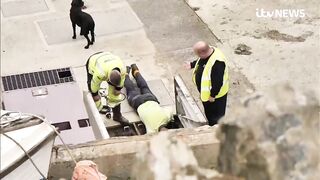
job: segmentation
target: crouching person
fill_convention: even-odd
[[[88,60],[86,65],[87,73],[87,80],[88,88],[99,111],[99,112],[103,112],[103,107],[100,96],[98,92],[100,90],[100,86],[103,81],[107,81],[108,85],[109,98],[116,99],[120,96],[121,90],[123,87],[125,76],[125,69],[124,65],[122,61],[119,57],[112,54],[108,52],[99,52],[92,55]],[[121,109],[120,110],[120,104],[112,108],[113,116],[113,120],[118,122],[123,125],[129,125],[128,120],[122,116]]]
[[[136,64],[132,64],[131,67],[127,67],[127,73],[125,78],[124,87],[126,88],[127,98],[130,106],[134,108],[138,114],[141,120],[146,126],[147,133],[152,133],[157,132],[162,130],[166,130],[165,126],[171,121],[172,117],[172,112],[166,109],[161,107],[157,98],[151,91],[148,86],[146,81],[142,76]],[[130,69],[132,69],[132,75],[135,79],[137,83],[138,88],[136,88],[134,84],[129,77]]]

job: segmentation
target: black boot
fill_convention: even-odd
[[[136,64],[131,64],[132,74],[133,77],[135,77],[135,75],[138,71],[139,73],[139,70]]]
[[[130,66],[126,66],[126,72],[129,76],[131,68]]]
[[[113,120],[120,123],[122,125],[130,125],[129,121],[125,118],[122,116],[121,112],[120,105],[115,106],[117,107],[112,108],[113,116]]]

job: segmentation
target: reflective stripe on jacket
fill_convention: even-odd
[[[113,69],[117,68],[120,70],[121,76],[121,81],[120,86],[123,87],[124,83],[126,70],[122,61],[118,56],[116,56],[109,52],[103,52],[92,55],[89,59],[89,63],[88,67],[89,73],[93,76],[92,80],[90,84],[92,92],[93,93],[95,93],[99,91],[100,87],[102,81],[108,81],[109,79],[110,73]]]
[[[160,127],[160,126],[165,125],[170,121],[172,116],[172,112],[169,110],[162,107],[161,107],[159,103],[154,101],[147,101],[139,106],[137,110],[138,113],[141,120],[145,125],[147,130],[147,133],[151,133],[158,132]]]

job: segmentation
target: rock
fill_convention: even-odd
[[[196,159],[191,149],[181,140],[170,137],[167,132],[161,132],[153,138],[147,146],[142,148],[140,152],[137,155],[137,159],[132,174],[132,179],[143,180],[181,180],[186,179],[191,180],[195,180],[199,179],[204,180],[222,180],[223,176],[216,171],[211,169],[206,169],[200,168]]]
[[[234,52],[235,54],[244,55],[249,55],[253,53],[250,51],[251,49],[252,48],[244,44],[238,44],[237,47]]]
[[[200,10],[200,7],[192,7],[193,11],[196,11]]]
[[[233,109],[219,122],[218,137],[221,143],[218,164],[218,170],[222,173],[242,177],[248,180],[315,180],[320,177],[319,152],[319,111],[320,107],[318,102],[312,93],[300,93],[288,85],[277,86],[263,94],[259,93],[254,93],[249,97],[244,99],[238,106],[234,105]]]

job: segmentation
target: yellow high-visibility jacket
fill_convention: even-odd
[[[125,74],[126,74],[124,65],[121,59],[117,56],[116,56],[109,52],[101,52],[103,53],[94,54],[94,55],[90,57],[88,67],[89,73],[93,76],[92,80],[90,84],[92,93],[95,93],[99,91],[102,81],[108,81],[110,77],[110,73],[113,69],[117,68],[120,70],[121,76],[121,81],[120,86],[123,87],[125,78]]]
[[[92,93],[96,93],[99,91],[102,81],[108,81],[110,77],[110,74],[113,69],[118,68],[120,71],[121,75],[121,79],[120,86],[122,87],[124,86],[125,76],[126,73],[124,65],[121,59],[117,56],[116,56],[109,52],[101,52],[103,53],[99,53],[92,55],[89,59],[88,70],[91,75],[93,76],[91,81],[90,84],[91,91]],[[101,100],[95,102],[97,108],[100,110],[103,108],[101,101]],[[110,86],[108,86],[109,97],[113,96],[112,92],[114,88]]]
[[[137,110],[138,113],[141,120],[145,125],[147,130],[147,133],[151,133],[158,132],[160,127],[160,126],[165,125],[172,119],[172,112],[169,110],[162,107],[161,107],[159,103],[154,101],[147,101],[139,106]]]
[[[214,64],[216,60],[218,60],[224,62],[226,66],[225,67],[223,78],[223,84],[219,92],[214,98],[219,98],[227,94],[229,90],[229,79],[228,72],[227,61],[224,55],[221,51],[220,49],[214,47],[214,52],[209,59],[206,65],[205,66],[202,76],[201,83],[201,90],[200,94],[201,96],[201,100],[204,102],[208,101],[211,94],[210,93],[212,87],[211,80],[211,71]],[[196,73],[199,65],[198,65],[200,58],[199,58],[193,71],[193,81],[196,85]]]

